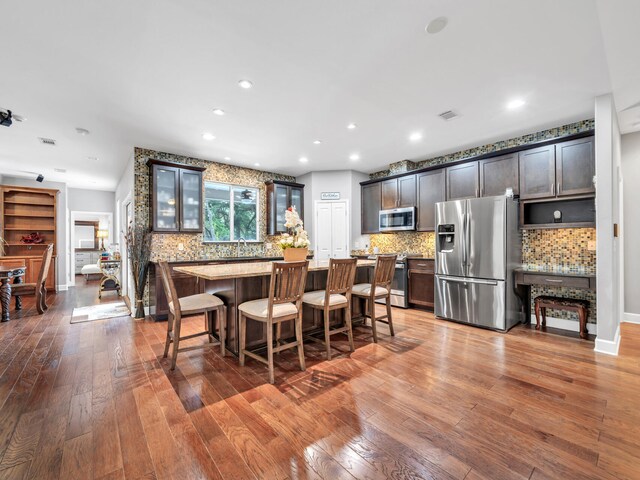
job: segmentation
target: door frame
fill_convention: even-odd
[[[351,248],[351,215],[349,201],[348,199],[343,199],[339,200],[316,200],[314,203],[314,213],[313,222],[314,232],[313,236],[314,238],[313,242],[314,252],[318,252],[318,231],[319,231],[317,219],[318,219],[318,206],[325,204],[329,204],[344,203],[346,213],[345,217],[347,237],[347,250],[350,254]]]
[[[88,215],[107,216],[110,228],[109,229],[109,235],[108,240],[110,244],[116,242],[112,241],[114,237],[113,232],[114,227],[115,229],[113,212],[76,211],[70,211],[69,232],[69,237],[70,239],[67,253],[70,259],[70,266],[68,274],[68,286],[71,287],[76,285],[75,280],[76,277],[75,270],[76,263],[75,258],[75,228],[76,214],[81,216]]]

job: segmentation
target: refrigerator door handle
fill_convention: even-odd
[[[477,279],[471,278],[461,278],[457,277],[443,276],[439,275],[437,279],[443,280],[448,282],[459,283],[465,283],[478,284],[496,286],[498,285],[498,282],[494,280]]]

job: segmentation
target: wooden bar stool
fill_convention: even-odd
[[[535,298],[534,302],[536,319],[536,329],[539,330],[541,326],[540,317],[542,317],[542,326],[546,326],[546,309],[549,308],[560,310],[574,311],[578,314],[580,326],[579,331],[580,338],[584,339],[588,338],[587,324],[589,301],[585,300],[565,298],[541,295]]]
[[[268,298],[261,299],[245,302],[239,305],[240,339],[240,349],[239,360],[240,366],[244,366],[245,360],[245,355],[266,364],[269,372],[269,383],[274,384],[274,370],[273,353],[292,348],[297,347],[301,371],[305,371],[305,366],[302,335],[302,296],[304,292],[308,267],[308,260],[297,262],[273,262]],[[267,358],[246,350],[246,327],[247,319],[258,321],[266,324]],[[296,340],[274,348],[274,336],[273,327],[285,321],[294,321],[294,325]]]
[[[324,310],[324,342],[312,336],[305,336],[309,339],[325,344],[327,359],[331,360],[330,336],[335,334],[347,332],[351,351],[354,351],[352,327],[352,302],[351,293],[355,279],[357,258],[343,259],[331,259],[329,264],[326,289],[304,293],[302,300],[304,304],[316,309]],[[330,312],[339,309],[345,309],[345,325],[334,329],[330,329]]]
[[[353,285],[352,295],[365,299],[365,310],[364,317],[371,319],[374,344],[378,342],[377,333],[376,322],[388,323],[391,336],[394,336],[394,332],[392,320],[390,299],[391,289],[391,285],[394,275],[397,255],[379,255],[376,259],[372,283],[365,283]],[[386,315],[375,317],[375,300],[379,298],[385,298],[386,308]]]
[[[173,343],[171,370],[175,369],[178,352],[220,345],[221,349],[221,355],[225,357],[225,344],[226,308],[222,300],[213,295],[204,293],[178,298],[174,283],[171,277],[167,261],[160,261],[159,264],[163,285],[169,306],[169,310],[165,348],[163,358],[167,358],[170,344]],[[188,317],[205,314],[207,330],[185,336],[180,336],[183,317]],[[180,348],[179,345],[181,341],[204,335],[209,335],[209,344]],[[214,320],[218,321],[218,342],[214,342]]]

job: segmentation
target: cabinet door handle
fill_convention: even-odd
[[[564,281],[561,279],[554,279],[546,278],[544,279],[546,282],[555,283],[561,283]]]
[[[560,182],[557,182],[557,189],[556,189],[558,196],[561,192],[561,187]]]
[[[557,194],[555,192],[555,183],[552,183],[551,185],[552,193],[551,191],[552,195],[553,195]]]
[[[480,188],[476,187],[476,197],[479,197],[479,189]]]

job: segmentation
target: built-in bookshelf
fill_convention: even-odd
[[[4,256],[16,257],[40,256],[48,244],[54,244],[54,255],[56,255],[56,210],[57,190],[9,186],[0,186],[0,217],[1,235],[4,240]],[[44,242],[36,244],[23,242],[23,237],[28,236],[33,233],[38,233],[42,238]]]

